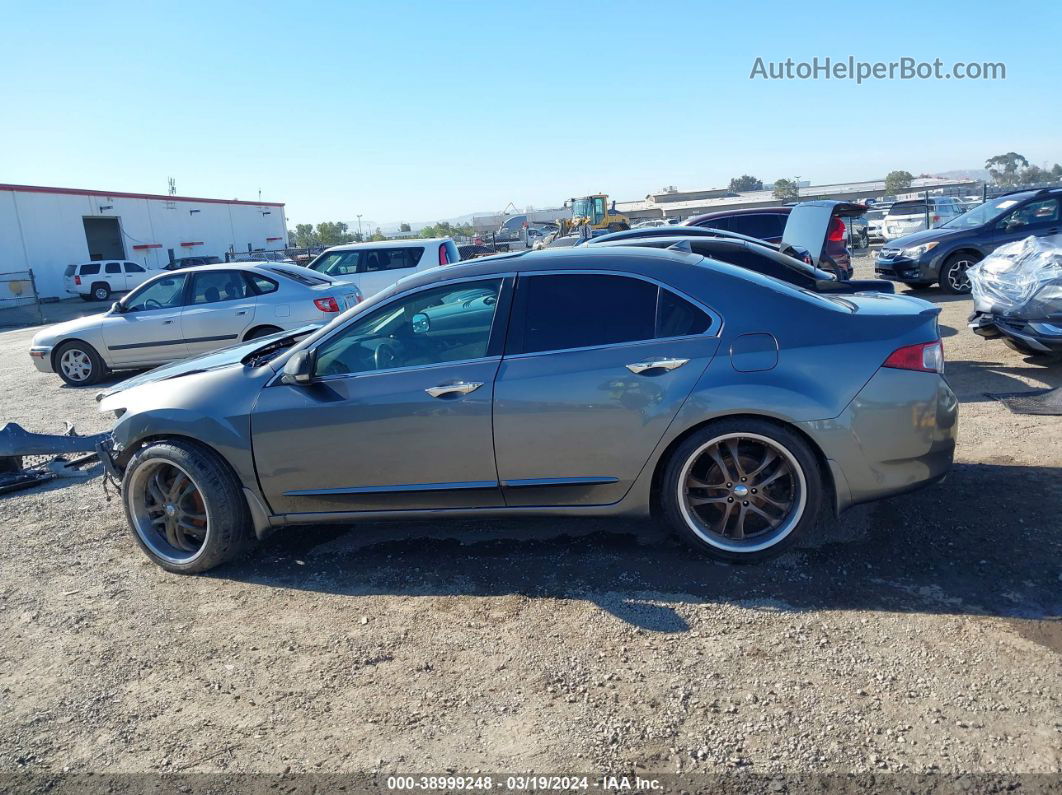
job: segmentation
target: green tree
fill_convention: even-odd
[[[739,177],[730,179],[729,189],[736,192],[749,191],[754,191],[763,190],[763,184],[761,180],[750,175],[745,174]]]
[[[1052,180],[1052,175],[1050,171],[1040,168],[1034,164],[1031,165],[1021,173],[1020,181],[1027,184],[1031,184],[1043,182],[1047,182]]]
[[[294,235],[294,246],[302,248],[306,248],[321,244],[312,224],[299,224],[295,226]]]
[[[914,178],[911,173],[904,170],[897,170],[891,172],[885,177],[884,193],[892,195],[906,191],[910,188]]]
[[[440,221],[433,225],[425,227],[420,231],[419,236],[423,238],[448,237],[453,237],[457,236],[470,237],[473,235],[473,228],[470,224],[460,225],[456,226],[447,221]]]
[[[375,231],[368,240],[371,242],[375,242],[384,241],[388,238],[384,235],[378,226]]]
[[[995,156],[986,160],[985,167],[997,185],[1009,187],[1019,184],[1022,180],[1021,170],[1028,168],[1029,164],[1025,157],[1012,151],[1005,154]]]
[[[796,180],[778,179],[773,184],[772,194],[775,199],[784,201],[799,198],[799,188]]]
[[[411,229],[410,224],[406,223],[401,223],[400,226],[400,232],[411,232]]]
[[[1057,180],[1062,179],[1062,164],[1056,163],[1051,170],[1052,178]]]
[[[317,225],[316,232],[319,242],[319,244],[329,246],[350,242],[353,240],[353,236],[348,233],[348,225],[344,222],[322,222]]]

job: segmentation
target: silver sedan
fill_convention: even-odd
[[[363,300],[359,287],[295,265],[263,262],[200,266],[162,274],[139,286],[103,313],[87,316],[46,328],[34,336],[29,354],[39,371],[58,374],[68,385],[91,386],[114,370],[146,368],[205,353],[236,343],[314,324],[321,325]]]

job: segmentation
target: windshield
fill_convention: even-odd
[[[943,224],[942,228],[962,229],[980,226],[995,219],[1018,204],[1019,201],[1011,197],[1002,197],[989,201]]]
[[[591,204],[590,200],[586,198],[574,200],[572,206],[573,218],[578,218],[588,216],[591,214]]]

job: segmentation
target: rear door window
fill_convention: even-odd
[[[742,234],[761,239],[781,236],[781,230],[784,226],[784,220],[780,227],[775,219],[780,217],[779,214],[752,214],[735,216],[730,219],[730,230]]]
[[[235,271],[203,271],[195,274],[191,298],[191,304],[198,305],[215,303],[246,298],[248,293],[248,286],[242,278],[240,273]]]
[[[358,263],[357,273],[370,273],[388,270],[415,268],[419,263],[424,251],[424,247],[410,247],[406,248],[391,248],[360,252],[361,256]]]
[[[115,262],[110,262],[105,264],[105,274],[122,274],[122,268],[121,263]]]
[[[97,275],[100,271],[100,263],[92,263],[90,264],[86,264],[81,266],[81,270],[80,272],[82,276],[87,275]]]
[[[615,275],[581,274],[524,275],[519,282],[517,293],[516,325],[510,332],[511,353],[527,353],[573,349],[653,339],[656,331],[657,286],[639,279]]]

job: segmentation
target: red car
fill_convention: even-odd
[[[847,231],[842,217],[862,215],[866,210],[865,206],[835,201],[811,201],[795,205],[737,209],[714,212],[692,217],[685,221],[684,225],[720,229],[758,238],[774,244],[787,243],[801,245],[813,254],[814,266],[834,273],[840,279],[850,279],[853,272],[850,255],[847,245]],[[821,230],[814,239],[806,239],[811,232],[822,228],[822,223],[812,223],[811,218],[820,218],[825,211],[830,213],[825,240],[820,240]]]

